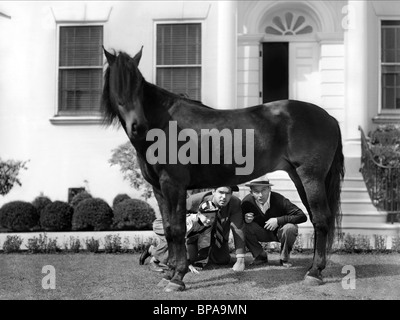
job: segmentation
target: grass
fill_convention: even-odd
[[[205,269],[197,275],[189,273],[184,278],[188,290],[184,292],[168,294],[156,285],[162,276],[149,270],[147,265],[139,266],[138,262],[139,254],[94,254],[90,253],[70,254],[20,254],[2,254],[0,258],[0,299],[97,300],[110,299],[157,300],[255,300],[276,299],[283,300],[304,299],[308,300],[355,299],[400,299],[400,254],[332,254],[324,272],[326,284],[318,287],[308,287],[303,284],[302,279],[312,259],[312,254],[296,254],[292,256],[293,267],[289,269],[278,266],[279,254],[269,254],[270,265],[259,267],[248,267],[245,272],[235,273],[228,266]],[[47,275],[41,271],[46,264],[54,266],[56,274],[56,289],[42,289],[42,279]],[[341,271],[346,264],[354,266],[356,273],[356,288],[345,290],[342,286],[342,279],[347,275]],[[248,253],[246,257],[246,264],[250,263],[252,259]]]

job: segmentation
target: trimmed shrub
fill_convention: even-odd
[[[116,206],[120,203],[124,201],[124,200],[131,199],[131,197],[126,194],[118,194],[114,199],[113,201],[113,205],[112,206],[114,210]]]
[[[72,230],[95,231],[105,230],[109,230],[111,225],[113,216],[113,212],[110,206],[103,200],[99,198],[90,198],[82,201],[78,204],[74,211],[72,222]]]
[[[114,210],[114,215],[113,228],[120,230],[152,230],[152,224],[155,219],[155,212],[153,208],[146,202],[138,199],[127,199],[117,205]]]
[[[32,204],[37,210],[40,216],[46,206],[52,203],[52,201],[46,196],[41,196],[43,195],[36,197],[32,202]]]
[[[15,201],[5,204],[0,210],[0,225],[6,228],[10,231],[15,231],[19,232],[24,231],[29,231],[39,223],[39,215],[37,210],[31,203],[22,201]]]
[[[21,245],[23,241],[20,236],[7,236],[5,241],[3,244],[3,249],[4,253],[10,253],[19,252]]]
[[[40,222],[43,229],[47,231],[65,231],[71,230],[72,219],[73,213],[73,209],[68,203],[60,201],[56,201],[51,203],[44,208],[40,217]]]
[[[91,194],[86,191],[81,191],[83,192],[80,192],[73,197],[70,204],[74,209],[77,207],[80,202],[86,199],[91,199],[93,198]]]

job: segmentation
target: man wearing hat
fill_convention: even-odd
[[[245,267],[244,259],[245,255],[245,226],[241,209],[241,203],[240,199],[231,193],[240,189],[236,186],[221,186],[208,191],[203,192],[191,195],[187,200],[187,208],[189,212],[194,212],[198,207],[201,202],[209,200],[213,202],[219,209],[216,219],[211,231],[211,247],[209,252],[208,259],[205,263],[221,264],[225,265],[230,263],[231,259],[228,242],[229,238],[230,230],[232,230],[235,248],[236,257],[236,261],[232,268],[235,271],[243,271]]]
[[[244,186],[250,187],[250,193],[243,198],[241,205],[245,221],[246,239],[246,245],[254,258],[252,265],[257,265],[269,262],[268,261],[267,253],[263,249],[260,242],[270,242],[275,241],[281,243],[280,264],[286,267],[290,267],[289,259],[292,248],[298,234],[298,226],[296,225],[307,221],[306,215],[295,205],[279,193],[271,192],[271,188],[272,184],[267,180],[254,180]]]

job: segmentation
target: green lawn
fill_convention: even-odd
[[[301,299],[400,299],[400,254],[333,254],[324,272],[326,284],[318,287],[307,287],[301,282],[313,256],[309,254],[297,254],[292,256],[293,267],[288,269],[278,266],[279,255],[269,254],[270,265],[248,269],[241,273],[235,273],[228,267],[213,268],[201,271],[199,275],[187,274],[184,279],[187,287],[185,292],[168,294],[156,286],[162,276],[150,271],[147,265],[139,266],[138,261],[139,254],[99,254],[81,253],[79,254],[0,254],[0,299],[106,299],[163,300],[174,299],[219,300],[280,299],[284,300]],[[56,289],[42,289],[42,279],[47,275],[41,272],[44,265],[54,265],[56,276]],[[354,266],[356,274],[356,289],[346,289],[342,288],[342,279],[347,275],[341,271],[345,265]],[[252,259],[249,254],[246,258],[247,265]]]

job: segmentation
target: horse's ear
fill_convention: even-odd
[[[103,45],[102,47],[108,63],[110,66],[115,62],[116,58],[116,56],[107,51],[104,47]]]
[[[143,45],[140,50],[133,58],[133,60],[137,68],[139,65],[139,63],[142,55]]]

